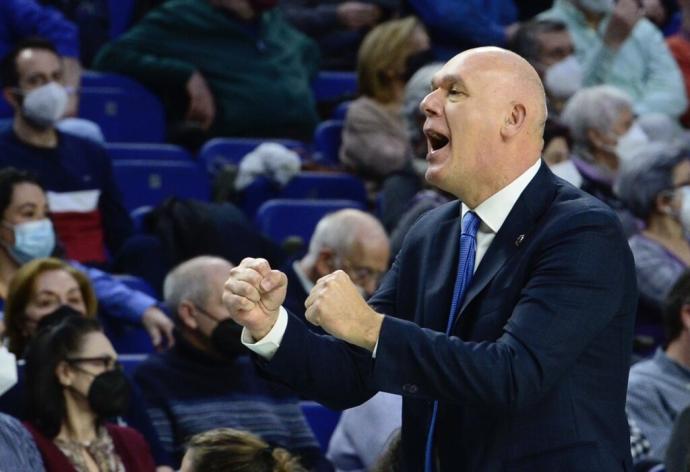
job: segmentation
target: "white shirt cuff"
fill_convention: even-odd
[[[265,337],[257,341],[255,341],[247,329],[243,328],[241,335],[241,341],[243,345],[261,357],[270,361],[279,348],[287,327],[288,317],[287,311],[281,306],[277,319],[274,325]]]

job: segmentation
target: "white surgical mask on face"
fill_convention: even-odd
[[[0,396],[12,388],[17,382],[17,368],[15,355],[9,352],[6,347],[2,346],[0,349]]]
[[[621,164],[626,164],[631,162],[638,151],[649,143],[649,138],[640,126],[636,123],[634,123],[625,134],[619,137],[615,148],[615,152],[618,157]]]
[[[68,100],[68,95],[65,87],[55,82],[51,82],[47,84],[32,90],[25,94],[22,106],[22,114],[29,120],[41,126],[46,127],[52,126],[64,115]]]
[[[612,11],[616,0],[577,0],[577,3],[583,8],[588,11],[592,13],[602,13],[604,14]]]
[[[555,98],[564,100],[569,98],[577,92],[582,86],[583,74],[581,66],[574,53],[566,58],[552,65],[546,70],[544,78],[544,83],[547,90],[550,95]]]
[[[568,159],[566,160],[550,166],[550,170],[557,176],[565,180],[570,183],[576,187],[580,187],[582,183],[582,177],[580,173],[577,169],[572,160]]]
[[[18,264],[22,265],[34,259],[51,256],[55,246],[55,235],[51,220],[44,218],[44,219],[17,224],[12,227],[14,234],[15,242],[13,246],[6,245],[11,256]]]

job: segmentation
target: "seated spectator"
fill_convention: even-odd
[[[517,28],[517,9],[513,0],[409,0],[408,3],[412,11],[419,17],[431,34],[438,60],[447,60],[459,51],[473,47],[490,45],[504,46]]]
[[[31,279],[40,276],[39,271],[64,269],[77,277],[87,276],[104,313],[127,322],[141,323],[150,334],[154,346],[162,347],[173,342],[172,332],[173,325],[169,318],[157,307],[157,300],[147,294],[131,289],[105,272],[91,267],[84,266],[72,260],[66,260],[67,264],[58,261],[46,262],[32,266],[37,271],[31,276],[25,268],[21,276],[15,277],[21,266],[33,260],[55,254],[56,240],[48,215],[48,208],[45,194],[36,180],[28,173],[9,167],[0,170],[0,214],[3,222],[0,226],[0,305],[8,296],[10,282],[14,277]],[[13,316],[24,316],[24,306],[15,302]],[[26,296],[32,290],[29,283],[26,288]],[[15,280],[14,286],[18,287],[23,284]]]
[[[661,33],[650,21],[644,18],[637,0],[620,0],[616,3],[604,0],[583,1],[579,0],[556,0],[551,9],[539,15],[539,19],[552,19],[564,22],[567,26],[575,46],[575,52],[583,70],[583,86],[588,87],[605,84],[613,85],[624,91],[631,97],[635,114],[641,115],[653,112],[661,112],[677,118],[685,111],[688,103],[679,69],[672,57]]]
[[[0,412],[0,470],[7,471],[21,471],[44,472],[42,460],[34,442],[28,432],[18,420],[6,414]],[[3,345],[0,349],[0,397],[17,383],[17,368],[15,355],[9,353]]]
[[[344,270],[357,286],[362,295],[368,298],[373,294],[389,265],[390,249],[388,238],[380,222],[372,216],[359,210],[345,209],[327,215],[319,221],[311,238],[307,255],[283,269],[288,278],[288,287],[284,307],[306,322],[304,316],[305,308],[304,303],[318,279],[337,270]],[[310,322],[307,326],[316,328]]]
[[[390,442],[392,436],[398,431],[401,426],[402,396],[382,392],[378,393],[359,406],[344,410],[329,442],[327,457],[334,465],[337,471],[358,472],[365,472],[372,469],[379,459],[386,451],[386,447]]]
[[[345,120],[340,151],[340,159],[347,169],[365,178],[379,181],[392,174],[410,167],[413,155],[402,114],[405,82],[404,78],[406,59],[416,52],[428,49],[429,41],[426,31],[417,19],[409,17],[401,20],[394,20],[381,24],[368,33],[361,45],[358,55],[358,79],[361,96],[349,105]]]
[[[544,161],[549,167],[552,172],[578,188],[582,183],[582,176],[573,162],[570,158],[572,143],[569,129],[558,118],[548,118],[545,125],[544,134],[544,148],[542,152],[542,157]]]
[[[286,18],[292,25],[318,42],[322,54],[321,69],[330,70],[354,70],[356,63],[356,54],[362,40],[367,31],[381,22],[391,18],[399,8],[399,2],[392,0],[365,0],[361,1],[341,0],[284,0],[280,2]]]
[[[198,434],[191,438],[179,472],[303,472],[307,472],[299,463],[298,459],[282,448],[272,448],[264,441],[250,433],[229,428],[219,428]]]
[[[616,196],[613,191],[613,184],[620,167],[631,161],[636,151],[648,142],[648,137],[634,121],[632,101],[625,93],[611,86],[598,86],[580,90],[568,102],[561,116],[563,123],[569,127],[573,143],[571,159],[582,177],[581,188],[606,203],[616,211],[622,222],[627,235],[633,235],[637,230],[637,222]]]
[[[641,306],[652,319],[660,319],[662,305],[671,289],[683,272],[690,267],[690,243],[687,238],[690,233],[690,150],[677,148],[666,143],[652,143],[639,150],[635,157],[635,165],[624,167],[620,173],[616,185],[616,191],[621,201],[637,217],[644,222],[644,229],[630,238],[629,242],[635,261]]]
[[[690,299],[690,273],[685,272],[678,280],[666,298],[663,311],[663,320],[668,343],[665,349],[659,348],[651,359],[639,362],[630,369],[627,398],[627,411],[651,445],[650,458],[663,460],[675,420],[678,416],[690,403],[687,386],[690,381]]]
[[[685,87],[686,95],[690,96],[690,39],[688,39],[690,34],[690,0],[678,0],[682,15],[683,20],[682,22],[681,31],[667,39],[667,44],[682,73]],[[686,107],[681,118],[682,123],[686,127],[690,127],[690,109]]]
[[[173,312],[178,330],[175,347],[167,352],[150,356],[135,370],[134,377],[143,394],[151,417],[165,448],[179,461],[184,453],[184,445],[193,435],[218,427],[231,427],[256,434],[272,446],[282,447],[300,456],[305,466],[319,469],[325,462],[315,438],[301,411],[298,399],[284,387],[263,379],[240,341],[241,327],[233,322],[221,299],[224,284],[232,265],[220,258],[202,256],[190,260],[173,269],[166,279],[164,286],[165,301]]]
[[[4,95],[15,111],[13,126],[0,134],[0,166],[11,166],[33,172],[47,191],[55,228],[69,258],[84,262],[106,263],[109,254],[114,255],[133,231],[131,221],[122,203],[112,172],[110,159],[103,147],[91,141],[58,131],[54,125],[64,112],[67,96],[63,83],[63,72],[58,54],[51,44],[40,40],[28,40],[17,46],[5,59],[2,66],[2,83]]]
[[[164,100],[171,122],[186,121],[215,136],[274,136],[303,139],[310,138],[318,118],[309,82],[318,69],[318,46],[290,26],[275,7],[276,0],[239,0],[231,2],[218,0],[171,0],[153,10],[121,37],[101,50],[93,63],[96,69],[128,75],[147,86]]]
[[[155,467],[149,448],[142,436],[133,429],[107,422],[108,418],[115,417],[126,410],[129,400],[129,385],[117,361],[117,355],[96,320],[70,315],[62,321],[39,332],[30,345],[26,361],[26,379],[30,417],[27,425],[41,453],[47,471],[65,472],[90,470],[111,471],[153,472]]]
[[[3,0],[0,4],[0,59],[11,53],[16,44],[26,38],[39,36],[51,42],[54,46],[61,59],[64,84],[74,90],[79,88],[81,78],[80,45],[77,26],[68,20],[58,11],[53,8],[43,6],[35,0]],[[64,112],[68,117],[76,114],[77,106],[76,95],[71,94]]]
[[[565,103],[582,85],[582,71],[580,63],[574,53],[574,46],[570,35],[566,26],[563,22],[555,20],[534,20],[520,25],[516,33],[510,41],[509,48],[527,60],[535,69],[544,83],[550,116],[554,117],[559,115]]]
[[[423,162],[423,168],[426,169],[426,157],[428,150],[426,136],[422,133],[424,121],[426,117],[420,108],[421,102],[424,98],[431,90],[431,81],[435,73],[439,71],[444,64],[436,62],[424,66],[415,72],[405,85],[402,111],[405,121],[408,137],[416,160],[413,160],[415,167],[420,166]]]

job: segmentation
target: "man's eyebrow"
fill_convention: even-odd
[[[436,88],[440,86],[450,87],[456,84],[464,88],[467,88],[462,78],[456,75],[452,74],[447,74],[438,79],[435,77],[432,79],[431,84],[432,89]]]

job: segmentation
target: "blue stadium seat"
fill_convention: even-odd
[[[197,163],[196,159],[185,149],[175,145],[169,144],[145,143],[107,143],[105,146],[112,161],[121,160],[165,160]]]
[[[353,72],[325,71],[320,71],[312,83],[312,91],[317,102],[332,102],[341,101],[354,98],[358,93],[357,73]]]
[[[175,196],[183,198],[193,198],[208,201],[211,193],[209,178],[205,172],[194,162],[186,162],[178,160],[122,160],[113,161],[113,170],[115,178],[123,197],[124,204],[129,212],[143,206],[154,206],[160,203],[169,196]]]
[[[339,420],[341,415],[340,411],[332,410],[318,403],[310,401],[302,401],[300,404],[301,409],[317,440],[323,452],[327,452],[330,439]]]
[[[346,117],[347,113],[352,101],[346,101],[339,104],[334,111],[332,115],[332,120],[337,120],[344,121]]]
[[[338,120],[327,120],[319,124],[316,129],[314,135],[314,161],[322,165],[335,166],[339,165],[339,150],[341,145],[342,139],[343,122]]]
[[[225,164],[230,164],[239,165],[243,157],[261,144],[267,142],[272,142],[280,144],[298,153],[303,159],[307,154],[307,146],[303,143],[299,141],[286,139],[254,138],[214,138],[207,142],[202,148],[199,154],[199,158],[204,164],[207,170],[210,174],[214,174]]]
[[[5,97],[0,96],[0,119],[5,118],[12,118],[14,114],[14,111],[10,105],[4,98]]]
[[[130,27],[135,6],[137,0],[108,0],[108,6],[110,25],[110,38],[113,39],[125,32]]]
[[[258,209],[255,220],[257,228],[264,234],[275,242],[281,244],[289,237],[296,236],[302,239],[303,245],[307,247],[314,230],[319,220],[327,214],[345,208],[353,208],[365,210],[365,206],[360,202],[349,200],[305,200],[275,199],[265,203]]]
[[[97,123],[101,128],[107,142],[162,142],[165,137],[165,113],[162,105],[157,97],[149,92],[141,90],[135,92],[121,87],[82,87],[80,96],[79,116]]]
[[[121,354],[116,348],[116,352],[118,352],[118,359],[128,377],[132,378],[132,376],[137,367],[147,358],[147,354],[143,353]]]

